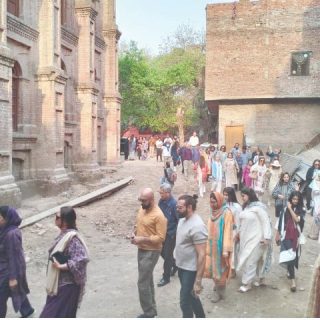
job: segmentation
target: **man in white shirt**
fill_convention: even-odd
[[[190,147],[191,145],[192,155],[192,161],[195,162],[194,157],[195,159],[195,150],[199,144],[199,139],[196,132],[194,131],[192,136],[190,137],[189,142]]]
[[[196,132],[194,131],[192,136],[191,136],[189,140],[189,145],[190,143],[191,147],[195,147],[199,145],[199,139]]]

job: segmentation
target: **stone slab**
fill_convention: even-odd
[[[59,211],[61,207],[68,206],[76,207],[88,204],[95,201],[103,198],[120,189],[124,187],[134,180],[131,176],[130,177],[120,180],[107,186],[89,193],[80,197],[74,199],[65,203],[59,205],[53,208],[47,210],[28,218],[24,219],[19,227],[22,228],[31,225],[43,219],[55,214]]]

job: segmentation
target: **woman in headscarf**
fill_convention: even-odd
[[[240,225],[239,236],[240,244],[239,259],[237,267],[237,271],[243,270],[242,279],[242,285],[239,289],[240,292],[246,292],[252,288],[252,283],[257,287],[264,284],[264,276],[270,271],[272,259],[272,244],[271,240],[272,236],[272,232],[270,218],[266,210],[266,206],[259,201],[253,189],[244,188],[241,192],[243,203],[243,210],[240,214]],[[257,275],[259,281],[253,281]]]
[[[213,297],[211,301],[215,303],[224,298],[225,294],[226,283],[230,276],[233,245],[233,229],[234,221],[232,213],[224,203],[224,198],[222,194],[217,192],[212,192],[210,195],[210,217],[208,220],[208,238],[206,254],[206,264],[204,277],[207,278],[213,279],[214,284],[213,293]]]
[[[280,265],[287,268],[288,274],[288,278],[291,279],[291,285],[290,289],[292,292],[296,292],[295,273],[295,268],[299,269],[298,268],[298,263],[301,251],[299,242],[299,238],[303,230],[304,222],[305,210],[303,206],[303,200],[302,195],[299,191],[294,191],[290,194],[287,205],[281,213],[276,225],[277,232],[275,238],[277,245],[280,245],[280,249],[279,262]]]
[[[22,244],[22,237],[20,229],[18,228],[22,221],[15,209],[7,206],[0,206],[0,318],[6,317],[7,309],[7,301],[10,296],[12,298],[13,306],[15,312],[20,312],[22,317],[28,317],[34,313],[34,311],[27,297],[30,291],[29,290],[26,277],[26,264]]]
[[[49,258],[47,272],[47,281],[46,288],[48,296],[43,310],[39,318],[75,318],[79,304],[82,298],[86,281],[86,268],[89,260],[87,247],[84,240],[77,230],[76,223],[76,213],[72,207],[62,207],[59,213],[56,214],[55,221],[56,225],[60,228],[61,232],[49,250]]]
[[[272,194],[272,196],[275,200],[275,216],[278,218],[283,210],[287,205],[289,197],[292,192],[296,190],[296,186],[290,180],[290,176],[288,172],[284,172],[286,173],[281,173],[280,178],[278,182],[274,188]]]

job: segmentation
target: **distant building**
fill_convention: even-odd
[[[260,146],[265,150],[269,144],[279,147],[288,152],[298,151],[308,142],[320,132],[320,43],[319,39],[320,29],[320,2],[312,0],[288,0],[278,1],[264,0],[258,1],[240,0],[240,2],[224,4],[209,4],[206,9],[207,13],[205,99],[210,112],[216,118],[218,140],[219,144],[226,144],[229,150],[236,142]]]
[[[1,1],[0,14],[0,151],[0,199],[3,204],[19,205],[22,194],[41,192],[48,194],[62,190],[70,184],[72,177],[83,179],[95,178],[102,175],[101,168],[111,164],[117,164],[120,159],[120,110],[121,100],[118,88],[117,46],[120,35],[116,24],[115,7],[115,0],[22,0]]]

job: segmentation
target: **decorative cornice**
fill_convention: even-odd
[[[79,37],[63,26],[61,26],[61,36],[62,40],[63,40],[70,44],[74,46],[77,46],[78,44]]]
[[[116,28],[110,28],[112,29],[103,30],[102,33],[104,37],[114,37],[118,40],[119,40],[121,36],[121,32]]]
[[[11,68],[14,66],[15,60],[5,55],[2,55],[0,51],[0,64]]]
[[[21,36],[30,40],[35,41],[37,40],[39,36],[39,32],[36,30],[27,25],[22,22],[17,18],[12,15],[8,14],[7,17],[7,29]]]
[[[89,93],[97,96],[99,94],[99,90],[94,86],[93,85],[79,84],[75,89],[79,95],[79,93],[82,93],[86,94]]]
[[[97,15],[98,14],[96,10],[95,10],[91,7],[85,7],[81,8],[77,8],[75,9],[76,13],[82,17],[86,17],[89,16],[91,20],[95,20]]]
[[[16,143],[36,143],[38,138],[36,137],[38,136],[34,135],[28,136],[23,134],[17,133],[13,133],[13,142]],[[16,150],[15,147],[14,150]]]
[[[105,50],[106,46],[106,45],[105,41],[97,36],[95,36],[95,46],[96,46],[101,49],[104,50]]]
[[[68,78],[64,73],[61,73],[61,70],[53,67],[50,67],[46,68],[39,69],[36,75],[36,81],[55,81],[62,84],[65,84]]]

